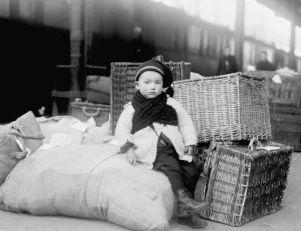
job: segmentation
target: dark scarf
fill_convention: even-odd
[[[132,121],[133,123],[132,134],[133,134],[142,129],[150,125],[154,122],[160,123],[166,125],[171,125],[178,126],[178,121],[177,114],[175,110],[172,106],[166,104],[167,102],[167,97],[166,93],[162,92],[158,97],[151,99],[147,99],[137,90],[132,101],[132,106],[134,107],[135,111]]]

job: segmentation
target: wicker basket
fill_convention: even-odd
[[[270,102],[269,105],[270,114],[274,113],[277,114],[284,114],[297,115],[301,115],[301,107],[294,106],[286,104],[274,103]]]
[[[295,151],[301,151],[301,114],[289,114],[275,113],[271,113],[271,120],[273,139],[274,141],[283,143],[287,145],[289,145],[293,147]]]
[[[72,112],[72,116],[86,123],[89,118],[93,117],[95,121],[97,126],[102,126],[105,122],[109,121],[110,106],[108,105],[97,104],[88,102],[71,102]]]
[[[110,126],[113,133],[115,132],[116,124],[123,109],[125,104],[132,100],[133,96],[135,92],[135,76],[137,69],[141,63],[111,63],[111,78],[112,82],[111,97],[111,117]],[[171,68],[173,74],[174,80],[181,80],[190,78],[191,67],[191,63],[179,62],[165,62],[165,64]]]
[[[301,77],[300,75],[294,76],[289,76],[285,74],[281,74],[271,71],[255,71],[250,73],[252,73],[252,75],[257,75],[261,76],[263,75],[267,77],[267,86],[268,92],[271,98],[273,103],[277,103],[284,104],[293,105],[298,107],[301,106]],[[280,77],[282,82],[281,84],[274,83],[272,79],[277,73]]]
[[[199,142],[206,142],[214,140],[220,141],[235,140],[247,140],[256,137],[260,139],[266,139],[271,138],[271,128],[269,115],[268,98],[265,90],[266,78],[258,77],[252,77],[251,75],[243,74],[238,72],[233,74],[202,78],[194,80],[185,80],[174,82],[175,97],[183,106],[187,110],[193,121],[195,127]]]
[[[205,200],[211,203],[210,208],[201,214],[204,218],[234,226],[239,226],[260,217],[276,212],[282,207],[284,195],[287,183],[287,179],[293,151],[292,147],[272,142],[265,142],[263,146],[267,145],[279,147],[281,148],[273,151],[258,150],[254,151],[249,150],[247,145],[223,143],[218,143],[216,150],[214,147],[208,150],[209,156],[207,156],[204,172],[201,176],[198,182],[195,194],[195,199],[199,201]]]

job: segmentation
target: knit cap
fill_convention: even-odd
[[[143,63],[138,67],[137,72],[135,78],[136,81],[138,81],[141,74],[147,71],[153,71],[158,73],[162,75],[163,81],[163,88],[171,87],[170,86],[173,81],[173,76],[171,71],[170,68],[163,63],[157,60],[150,60]]]

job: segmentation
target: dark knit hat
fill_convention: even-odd
[[[171,87],[170,86],[173,81],[173,76],[171,71],[170,68],[161,62],[157,60],[150,60],[143,63],[138,67],[135,79],[137,82],[141,74],[147,71],[154,71],[162,75],[163,81],[163,88]]]

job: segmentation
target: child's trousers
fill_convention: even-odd
[[[198,170],[196,165],[193,161],[189,162],[182,160],[180,160],[178,155],[172,144],[167,137],[161,134],[158,141],[157,150],[157,155],[154,164],[154,170],[162,171],[168,178],[171,184],[172,188],[174,192],[180,189],[186,189],[190,192],[193,197],[194,193],[199,176]]]

